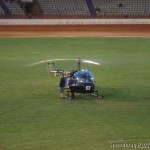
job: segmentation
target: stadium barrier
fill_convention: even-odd
[[[0,25],[92,25],[109,24],[150,24],[150,19],[0,19]]]

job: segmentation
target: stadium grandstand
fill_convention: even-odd
[[[150,18],[150,0],[0,0],[0,18],[69,18],[67,17],[76,18]]]

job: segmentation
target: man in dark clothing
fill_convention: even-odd
[[[60,89],[60,98],[64,98],[64,89],[66,81],[64,75],[61,76],[63,77],[61,77],[59,85]]]

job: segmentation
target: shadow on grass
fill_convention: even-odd
[[[121,101],[131,101],[144,100],[148,100],[150,98],[147,93],[142,91],[142,90],[134,88],[103,88],[101,91],[102,95],[104,95],[104,97],[106,100],[110,100],[112,99],[118,101],[118,100]]]

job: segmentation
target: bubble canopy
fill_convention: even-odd
[[[88,80],[88,81],[92,82],[96,81],[95,80],[94,76],[91,71],[87,70],[81,70],[77,71],[74,75],[74,77],[80,82],[84,82]]]

